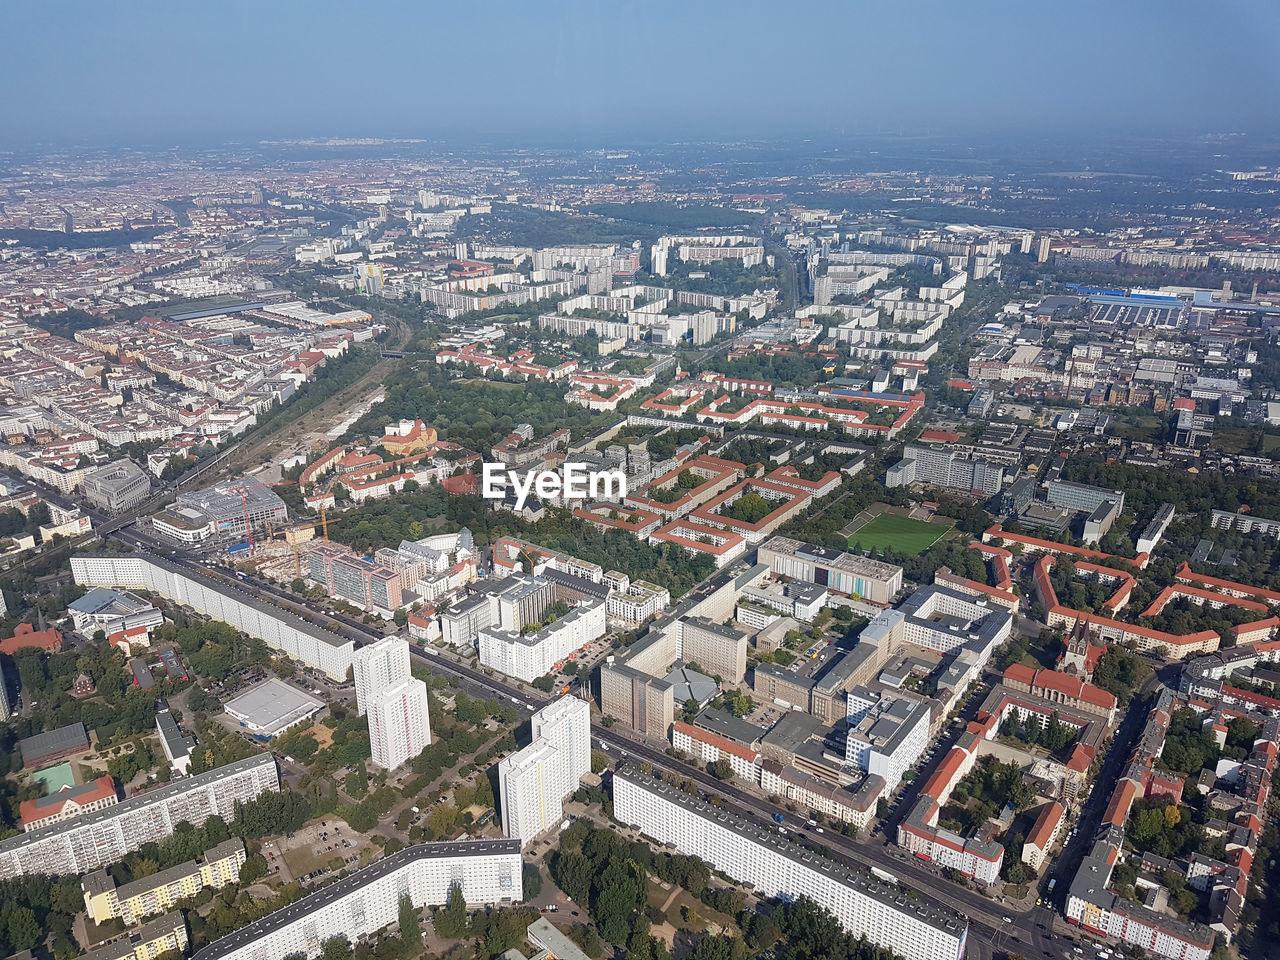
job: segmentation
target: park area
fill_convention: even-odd
[[[863,551],[878,552],[889,549],[901,554],[913,556],[920,554],[930,547],[948,531],[949,527],[939,523],[915,519],[905,516],[884,512],[873,517],[849,536],[848,542],[850,551]]]

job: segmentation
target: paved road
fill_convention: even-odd
[[[799,842],[821,850],[840,863],[866,868],[885,865],[907,886],[917,891],[921,899],[963,915],[970,920],[969,956],[982,960],[1009,951],[1074,960],[1073,941],[1054,931],[1055,916],[1046,906],[1027,909],[991,900],[977,890],[948,881],[933,867],[905,857],[883,837],[850,838],[830,832],[820,835],[805,830],[804,820],[733,784],[717,780],[701,768],[670,758],[656,745],[618,727],[606,727],[595,722],[592,735],[617,758],[625,754],[688,778],[710,793],[723,797],[728,809],[746,819],[772,825],[773,814],[781,812]],[[419,662],[435,671],[456,677],[468,695],[497,698],[535,709],[554,698],[548,695],[442,655],[429,655],[413,644],[410,649]],[[279,600],[283,605],[324,618],[326,625],[362,646],[385,635],[362,623],[330,611],[275,585],[254,579],[251,589]],[[153,549],[166,547],[147,531],[134,529],[116,533],[121,540]],[[1117,735],[1117,744],[1128,744],[1139,728],[1146,711],[1131,711]],[[1128,750],[1112,750],[1098,782],[1104,782],[1108,771],[1114,776]],[[1105,791],[1097,791],[1086,805],[1085,817],[1099,816],[1106,802]],[[179,556],[169,556],[171,562],[209,575],[210,569]],[[244,590],[247,583],[219,573],[229,586]],[[1058,862],[1059,888],[1066,884],[1065,857]],[[1084,830],[1075,842],[1083,850]]]

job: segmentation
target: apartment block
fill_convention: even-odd
[[[480,631],[478,640],[480,664],[529,683],[550,672],[556,663],[604,635],[606,624],[606,602],[598,599],[582,601],[566,615],[532,633],[523,633],[488,626]]]
[[[340,935],[352,942],[373,936],[377,931],[398,921],[401,900],[407,898],[415,909],[446,904],[451,888],[458,887],[469,907],[517,903],[523,899],[520,844],[512,839],[494,839],[419,844],[402,849],[208,945],[193,955],[193,960],[259,960],[297,955],[318,958],[324,941]]]
[[[428,693],[425,684],[412,676],[408,641],[394,634],[361,649],[353,657],[352,665],[358,712],[367,717],[373,763],[385,769],[394,769],[416,756],[431,742]]]
[[[173,908],[180,900],[197,895],[204,888],[218,889],[225,885],[239,882],[240,870],[246,859],[244,843],[240,838],[232,838],[204,852],[199,859],[190,860],[119,886],[106,870],[98,870],[83,877],[81,881],[87,915],[97,925],[117,917],[130,926],[142,919]]]
[[[185,568],[154,554],[141,555],[82,555],[71,558],[71,568],[76,583],[87,586],[103,586],[150,591],[176,603],[186,605],[211,618],[225,622],[306,664],[322,671],[335,680],[345,680],[355,645],[352,640],[312,624],[274,605],[191,573]]]
[[[81,815],[73,819],[0,841],[0,879],[32,874],[85,873],[123,859],[126,854],[172,834],[176,824],[185,820],[196,827],[215,814],[229,821],[234,817],[236,802],[248,802],[269,791],[279,791],[280,783],[274,758],[269,754],[260,754],[126,799],[114,805]]]
[[[978,493],[989,496],[998,494],[1004,482],[1004,467],[980,458],[973,458],[957,451],[912,444],[906,444],[902,460],[887,471],[885,484],[891,488],[920,483]]]
[[[145,924],[139,930],[113,940],[82,955],[78,960],[157,960],[160,956],[176,953],[180,955],[190,943],[184,915],[179,911],[172,911]]]
[[[590,771],[590,710],[586,701],[566,696],[535,713],[532,719],[533,741],[525,748],[503,759],[499,765],[498,775],[504,832],[525,847],[536,837],[558,823],[563,815],[563,803],[577,788],[581,777]]]
[[[760,827],[712,807],[638,771],[623,768],[614,775],[614,817],[632,826],[659,843],[670,844],[683,853],[697,856],[738,883],[752,884],[758,895],[791,899],[806,895],[832,912],[845,929],[908,960],[959,960],[964,956],[968,924],[962,917],[932,908],[867,875],[855,874]]]

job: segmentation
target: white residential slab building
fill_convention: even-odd
[[[325,941],[340,936],[354,943],[398,921],[401,900],[407,897],[415,909],[446,904],[451,889],[457,885],[469,907],[491,904],[512,904],[523,899],[520,847],[508,838],[420,844],[402,849],[210,944],[194,955],[199,960],[265,960],[295,955],[317,958]]]
[[[614,816],[660,843],[673,844],[680,852],[699,857],[737,882],[753,884],[758,895],[791,899],[806,895],[831,912],[848,931],[909,960],[958,960],[966,954],[967,920],[932,908],[867,875],[855,874],[754,825],[708,805],[642,773],[624,768],[614,774]]]
[[[519,839],[523,847],[559,821],[563,814],[563,803],[577,788],[582,776],[590,771],[590,710],[587,702],[567,695],[537,712],[532,719],[533,743],[500,762],[498,775],[503,826],[508,837]]]

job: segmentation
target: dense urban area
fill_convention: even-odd
[[[1068,163],[1051,147],[1009,152],[888,138],[843,148],[785,142],[568,150],[440,148],[427,141],[281,141],[202,152],[70,151],[0,156],[0,957],[67,960],[492,959],[575,960],[1265,958],[1280,943],[1280,836],[1271,785],[1280,754],[1280,167],[1242,140],[1112,144]]]

